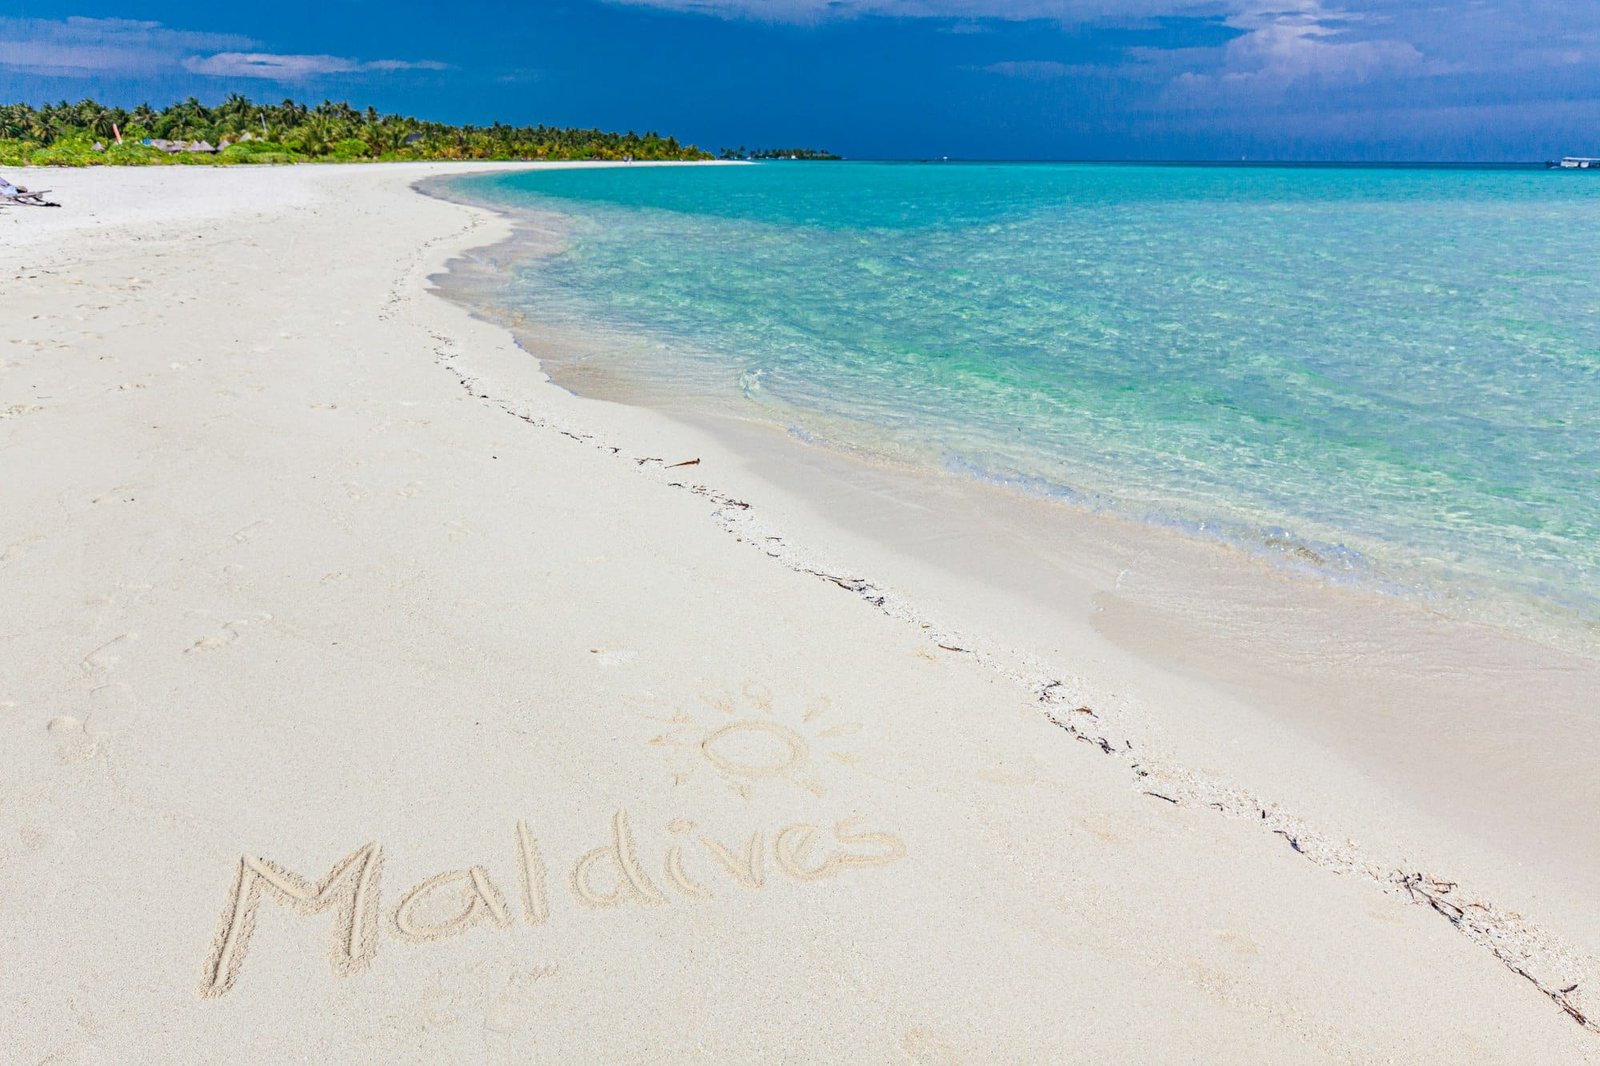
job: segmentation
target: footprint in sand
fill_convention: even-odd
[[[426,490],[426,486],[420,482],[413,481],[409,483],[403,488],[396,491],[396,495],[407,498],[412,498],[421,494]]]
[[[252,625],[252,619],[240,619],[223,623],[218,633],[199,638],[185,650],[184,654],[217,649],[233,643],[239,638],[240,629]],[[253,621],[260,622],[270,621],[272,616],[268,614],[260,614]]]
[[[484,1027],[505,1034],[521,1030],[542,1016],[541,1008],[547,1006],[534,986],[559,971],[556,964],[513,969],[507,977],[500,965],[488,959],[479,961],[451,979],[435,978],[422,990],[417,1011],[408,1020],[435,1029],[457,1025],[487,1002]]]
[[[70,828],[47,824],[25,824],[18,829],[18,836],[23,847],[30,853],[57,852],[64,851],[72,846],[77,840],[77,832]]]
[[[44,535],[34,535],[10,544],[0,551],[0,566],[9,563],[20,557],[32,546],[45,540]]]
[[[86,723],[70,715],[60,715],[50,719],[46,726],[47,731],[57,739],[57,758],[64,763],[87,761],[108,753],[109,749],[110,735],[103,732],[89,730]]]
[[[267,524],[265,520],[257,520],[239,529],[232,534],[232,540],[241,543],[248,543],[263,526]]]
[[[0,421],[44,410],[41,406],[29,404],[19,404],[0,409]]]
[[[39,1066],[107,1066],[116,1061],[96,1044],[88,1042],[76,1042],[62,1047],[41,1060]]]
[[[108,674],[119,660],[118,647],[137,638],[137,634],[130,632],[113,637],[80,659],[80,668],[85,673],[91,675]]]
[[[508,977],[504,987],[485,1014],[484,1029],[498,1033],[511,1033],[524,1030],[544,1015],[545,1002],[535,986],[558,972],[558,965],[552,964],[547,966],[515,971]]]
[[[1260,946],[1245,933],[1233,930],[1213,930],[1214,935],[1219,943],[1231,949],[1237,954],[1249,956],[1260,955]]]
[[[926,1029],[915,1029],[905,1033],[902,1038],[902,1047],[918,1066],[958,1066],[960,1061],[950,1044],[933,1031]]]
[[[201,651],[211,650],[225,646],[236,641],[238,637],[236,623],[228,623],[223,626],[221,634],[206,636],[198,639],[185,650],[185,654]]]

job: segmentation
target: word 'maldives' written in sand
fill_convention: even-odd
[[[827,832],[807,822],[787,824],[769,836],[761,829],[732,844],[695,831],[694,823],[678,818],[666,825],[672,839],[655,873],[641,860],[626,810],[612,815],[608,842],[579,856],[566,873],[567,888],[578,903],[595,910],[629,905],[662,906],[681,899],[708,899],[722,886],[758,891],[766,884],[769,859],[784,876],[800,883],[827,880],[854,868],[893,863],[906,855],[904,842],[892,833],[864,830],[858,818],[837,823]],[[200,993],[208,998],[223,995],[234,986],[248,952],[259,906],[265,898],[308,916],[334,909],[332,964],[335,975],[346,976],[364,971],[376,953],[381,922],[380,888],[384,849],[375,841],[353,850],[316,882],[267,859],[242,857],[205,968]],[[456,936],[476,926],[509,929],[515,918],[505,893],[484,865],[441,872],[406,890],[388,913],[388,932],[403,941],[426,942]],[[538,842],[524,822],[518,821],[513,833],[521,918],[531,926],[542,925],[550,915],[547,868]],[[712,871],[713,876],[695,875],[685,860],[686,849],[697,856],[695,867]]]

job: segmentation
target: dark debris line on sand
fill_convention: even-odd
[[[1309,825],[1243,789],[1202,777],[1188,770],[1138,758],[1132,739],[1104,726],[1100,713],[1070,696],[1070,685],[1043,672],[1045,665],[1016,655],[1001,655],[970,647],[899,597],[863,578],[843,576],[817,563],[756,520],[752,504],[700,483],[665,481],[667,485],[706,498],[713,506],[710,515],[725,532],[775,558],[792,570],[814,576],[855,595],[894,618],[916,624],[939,649],[969,656],[1033,692],[1048,721],[1105,755],[1120,756],[1141,786],[1159,782],[1164,792],[1141,788],[1141,792],[1181,809],[1210,809],[1251,821],[1282,837],[1292,850],[1325,870],[1362,876],[1390,895],[1404,894],[1410,903],[1427,906],[1473,942],[1485,948],[1512,972],[1525,979],[1583,1028],[1600,1035],[1600,1026],[1575,1000],[1593,964],[1576,956],[1557,939],[1514,912],[1458,894],[1457,882],[1364,860],[1354,842],[1332,842]],[[454,342],[433,331],[436,362],[451,373],[470,396],[523,421],[629,461],[641,472],[653,466],[662,471],[700,464],[700,458],[669,464],[659,457],[634,457],[592,435],[558,426],[510,400],[492,396],[480,379],[458,365]],[[1076,704],[1065,713],[1087,723],[1084,728],[1055,710],[1063,704]]]

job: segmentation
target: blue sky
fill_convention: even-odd
[[[63,3],[21,1],[0,13],[0,98],[36,101],[91,95],[110,103],[165,102],[192,94],[209,101],[235,90],[259,98],[339,99],[453,122],[537,122],[670,132],[705,147],[815,145],[863,158],[1541,159],[1566,153],[1600,154],[1600,0],[741,0],[529,0],[464,4],[399,0],[284,0],[248,7],[183,0]]]

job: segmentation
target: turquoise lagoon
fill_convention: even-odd
[[[1466,608],[1474,617],[1538,617],[1588,641],[1600,630],[1600,179],[1516,169],[845,163],[696,168],[603,168],[478,176],[452,181],[454,194],[538,219],[558,242],[522,256],[504,249],[488,298],[520,319],[591,339],[573,358],[631,380],[778,422],[801,436],[1214,536],[1332,576]]]

